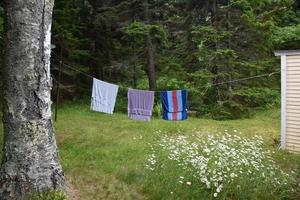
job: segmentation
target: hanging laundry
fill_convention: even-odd
[[[139,90],[133,89],[129,89],[128,92],[128,116],[132,119],[146,121],[150,121],[152,114],[154,102],[154,92],[152,91]]]
[[[110,83],[104,82],[95,78],[93,78],[92,98],[91,99],[91,110],[105,113],[109,114],[113,114],[114,109],[117,95],[118,91],[118,86]]]
[[[188,107],[187,100],[187,91],[185,90],[175,90],[173,91],[162,91],[161,94],[161,98],[163,110],[163,119],[168,120],[183,120],[187,119],[188,115],[187,114]]]

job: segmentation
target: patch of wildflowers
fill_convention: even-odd
[[[176,166],[190,173],[197,183],[201,182],[201,186],[212,192],[213,197],[218,197],[221,192],[225,190],[228,185],[232,184],[238,179],[247,179],[251,181],[260,180],[266,184],[270,184],[275,188],[287,183],[291,182],[292,177],[281,170],[272,157],[274,152],[264,148],[264,142],[261,136],[255,136],[251,138],[243,137],[237,130],[233,130],[233,134],[229,134],[228,129],[222,134],[208,134],[205,138],[202,133],[197,131],[189,137],[181,135],[174,136],[162,135],[158,143],[151,146],[152,153],[148,157],[146,167],[153,171],[158,162],[165,162],[165,159],[175,163]],[[187,177],[190,181],[184,181],[185,176],[179,176],[178,183],[183,184],[192,185],[193,180]],[[168,155],[163,161],[156,160],[160,157],[155,155],[156,150]]]

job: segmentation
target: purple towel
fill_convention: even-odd
[[[153,107],[154,103],[154,92],[152,91],[139,90],[133,89],[129,89],[128,92],[128,116],[133,119],[138,120],[146,121],[150,121],[152,114]]]

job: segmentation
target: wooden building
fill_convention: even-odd
[[[288,150],[292,152],[300,153],[300,50],[283,50],[281,51],[276,51],[275,55],[281,57],[281,147]]]

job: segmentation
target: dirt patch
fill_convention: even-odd
[[[80,200],[80,198],[79,191],[72,185],[72,181],[70,177],[66,177],[66,192],[68,199],[69,200]]]

